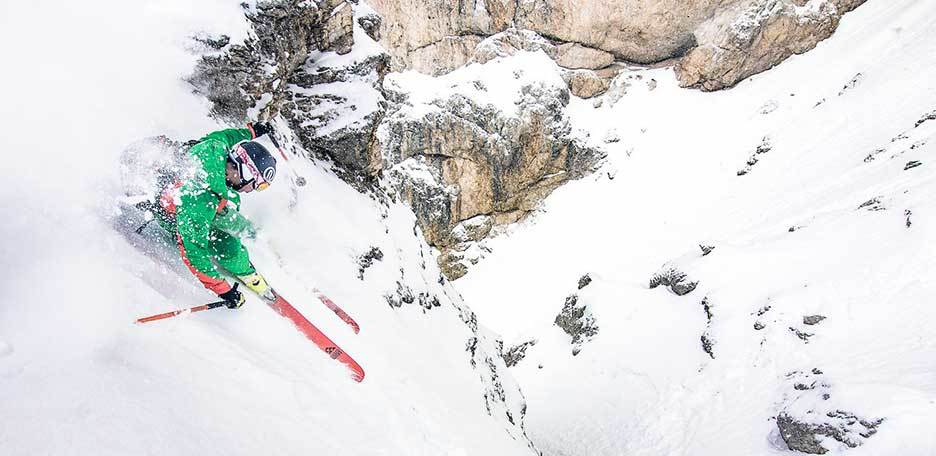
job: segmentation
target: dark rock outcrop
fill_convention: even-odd
[[[593,337],[598,334],[599,328],[595,319],[588,310],[586,306],[579,303],[577,295],[571,295],[566,298],[565,303],[561,311],[554,320],[554,324],[560,328],[571,337],[571,342],[573,346],[572,354],[577,355],[581,350],[581,345],[588,341]]]
[[[512,367],[516,365],[525,358],[527,349],[535,345],[538,342],[535,340],[531,340],[512,347],[504,352],[502,356],[507,367]]]
[[[358,278],[362,281],[364,278],[364,274],[365,270],[372,266],[375,261],[382,261],[384,256],[383,252],[377,247],[371,247],[367,252],[359,256],[356,261],[359,267],[358,274]]]
[[[828,318],[822,315],[810,315],[808,316],[804,316],[803,319],[803,324],[808,325],[815,325]]]
[[[591,278],[589,274],[584,274],[578,281],[578,283],[577,288],[580,290],[587,286],[591,283],[593,279]]]
[[[829,437],[851,448],[859,446],[862,440],[870,437],[876,433],[879,425],[883,423],[884,419],[866,420],[846,411],[836,411],[825,415],[829,423],[813,424],[799,420],[785,413],[777,415],[777,424],[784,441],[791,450],[809,454],[825,454],[828,450],[821,442],[819,436]]]
[[[832,385],[827,379],[823,371],[816,367],[806,371],[793,371],[786,375],[792,389],[788,395],[788,404],[778,413],[776,420],[780,435],[790,450],[811,454],[823,454],[833,449],[823,438],[832,439],[847,448],[856,448],[878,431],[878,427],[884,422],[884,418],[868,418],[844,410],[834,404]]]
[[[685,295],[693,291],[698,286],[698,281],[692,281],[688,279],[687,275],[674,267],[667,267],[655,274],[651,279],[648,286],[652,289],[662,285],[667,287],[675,294],[679,296]]]
[[[769,138],[765,136],[752,154],[746,162],[744,167],[736,173],[739,177],[750,173],[752,169],[760,160],[760,156],[769,152],[773,149]]]

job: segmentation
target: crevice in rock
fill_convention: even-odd
[[[472,37],[479,38],[483,40],[491,36],[492,35],[488,35],[478,34],[469,32],[466,32],[453,35],[447,35],[442,37],[437,40],[424,44],[409,49],[409,52],[413,52],[428,48],[437,45],[446,41],[456,39],[468,37]]]

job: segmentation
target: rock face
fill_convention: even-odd
[[[699,44],[677,63],[675,70],[681,86],[700,88],[704,90],[717,90],[732,86],[743,79],[771,68],[792,55],[807,52],[835,31],[842,16],[864,2],[864,0],[757,0],[748,3],[739,15],[734,12],[720,14],[702,26],[697,34]]]
[[[381,44],[391,52],[393,70],[411,69],[434,75],[443,74],[466,63],[472,54],[476,45],[486,37],[505,30],[512,26],[516,9],[516,2],[512,0],[461,0],[457,1],[435,0],[412,2],[396,0],[372,0],[370,4],[384,20],[381,35]]]
[[[474,46],[484,38],[513,27],[530,30],[561,43],[558,64],[571,69],[582,68],[596,69],[606,66],[615,58],[641,63],[652,63],[680,55],[694,44],[693,29],[713,14],[720,5],[739,3],[735,0],[707,0],[646,2],[641,0],[616,0],[601,2],[577,2],[573,0],[539,0],[520,2],[504,0],[479,0],[452,2],[430,1],[415,6],[400,0],[376,0],[371,3],[387,23],[381,43],[393,53],[393,69],[412,69],[433,74],[442,74],[467,61]]]
[[[256,35],[239,44],[229,45],[228,37],[194,37],[198,41],[221,52],[205,55],[189,80],[197,91],[213,103],[212,113],[219,118],[233,122],[241,122],[248,117],[248,110],[261,102],[261,94],[272,93],[275,97],[282,94],[284,85],[276,81],[287,81],[305,62],[312,51],[324,51],[349,52],[352,41],[350,10],[344,0],[324,0],[319,8],[310,8],[297,1],[259,2],[254,9],[246,9],[245,14]],[[348,13],[331,15],[332,10],[340,13],[346,9]]]
[[[479,244],[495,227],[523,219],[558,185],[592,172],[602,155],[572,138],[564,110],[571,96],[595,97],[609,90],[623,60],[647,63],[687,55],[676,67],[681,83],[709,90],[726,87],[797,52],[804,52],[833,31],[843,13],[861,4],[859,0],[709,0],[646,2],[642,0],[616,0],[573,5],[572,0],[431,2],[374,1],[373,6],[348,0],[262,1],[244,11],[255,33],[243,43],[231,43],[227,37],[194,37],[206,53],[189,81],[213,103],[213,114],[234,124],[262,117],[284,123],[294,135],[291,142],[312,155],[336,162],[336,171],[359,188],[375,189],[383,176],[391,178],[391,190],[410,203],[428,240],[442,251],[440,263],[449,279],[459,278],[485,252]],[[407,98],[420,87],[399,88],[383,82],[390,68],[411,68],[431,74],[443,74],[468,63],[485,63],[505,56],[535,65],[525,69],[522,62],[496,80],[457,80],[455,85],[470,84],[469,90],[440,89],[435,99],[414,101]],[[690,283],[672,287],[677,292],[691,292]]]
[[[418,106],[407,100],[407,94],[419,88],[399,89],[383,84],[392,59],[373,39],[390,39],[404,32],[364,4],[330,0],[313,7],[298,1],[262,2],[247,13],[257,35],[242,44],[224,44],[218,39],[202,36],[201,43],[216,43],[222,48],[205,55],[190,81],[214,103],[213,114],[234,124],[256,117],[279,119],[288,126],[301,149],[337,163],[336,171],[356,187],[372,189],[383,174],[395,180],[391,193],[398,193],[414,208],[426,238],[443,252],[440,262],[448,278],[459,278],[480,253],[466,251],[489,234],[494,226],[519,221],[558,185],[589,173],[601,155],[571,139],[564,109],[570,98],[569,90],[548,58],[547,75],[507,76],[523,84],[512,84],[510,106],[476,101],[471,95],[451,93]],[[579,46],[558,47],[533,32],[510,29],[487,39],[477,38],[464,58],[480,63],[523,50],[541,50],[585,68],[595,53]],[[498,14],[491,18],[452,19],[445,30],[463,27],[491,33],[506,24]],[[473,90],[487,91],[481,81],[471,81]],[[416,5],[418,12],[447,3]],[[432,112],[412,115],[429,105]]]
[[[374,176],[379,169],[374,165],[380,163],[379,152],[373,145],[373,134],[383,115],[384,101],[380,86],[389,66],[389,57],[377,45],[366,46],[380,24],[380,18],[364,4],[354,5],[343,0],[323,0],[316,5],[296,0],[258,2],[255,9],[244,10],[256,35],[241,44],[227,45],[215,53],[204,56],[189,80],[198,92],[206,96],[213,104],[212,114],[235,125],[256,117],[271,118],[281,115],[305,150],[333,160],[361,176]],[[359,51],[349,55],[355,42]]]
[[[212,115],[236,125],[259,118],[272,120],[285,144],[296,143],[295,151],[334,162],[332,169],[351,184],[366,182],[378,201],[386,202],[385,194],[374,184],[385,167],[396,163],[378,141],[376,132],[388,109],[382,81],[389,67],[390,58],[376,42],[382,32],[380,17],[363,2],[338,0],[280,0],[256,2],[256,6],[243,6],[253,32],[243,43],[231,43],[228,37],[199,36],[194,38],[204,54],[189,81],[196,90],[212,102]],[[416,311],[439,318],[451,318],[453,309],[469,333],[465,348],[465,361],[480,378],[480,398],[493,419],[505,422],[504,429],[515,439],[529,443],[523,430],[524,400],[501,357],[502,346],[495,335],[479,327],[475,315],[466,307],[436,266],[428,264],[433,254],[416,228],[412,230],[414,243],[392,255],[374,246],[357,256],[359,280],[376,280],[369,271],[398,260],[399,279],[392,281],[384,296],[388,306],[400,312]],[[478,167],[476,179],[461,179],[470,167],[458,160],[437,169],[452,181],[483,188],[486,180],[500,175],[503,201],[536,197],[516,190],[525,178],[536,179],[535,165],[519,165],[525,159],[547,162],[554,145],[557,159],[575,163],[575,148],[554,138],[561,135],[546,116],[561,116],[561,106],[546,105],[535,107],[539,101],[552,103],[551,98],[534,94],[538,88],[530,88],[526,120],[515,125],[493,124],[505,131],[516,127],[516,136],[487,152],[514,150],[521,140],[534,142],[529,155],[515,154],[516,162],[490,163],[490,168]],[[451,122],[464,130],[442,139],[441,150],[462,151],[455,138],[483,141],[493,141],[480,133],[469,137],[470,126],[455,119]],[[493,226],[482,220],[478,223],[464,223],[454,239],[481,239]],[[477,212],[484,203],[467,197],[463,202],[455,198],[455,216]],[[402,153],[432,157],[431,138],[425,137]],[[491,107],[478,112],[491,122],[513,122]],[[435,203],[414,197],[411,202],[417,209]],[[438,125],[427,122],[421,132],[431,136]],[[470,109],[466,106],[452,104],[453,109]],[[426,225],[425,233],[434,233],[431,225]],[[403,255],[418,256],[401,262]],[[407,141],[420,139],[402,134]],[[536,155],[546,150],[546,160]],[[497,165],[504,173],[491,171]],[[514,175],[514,168],[524,171]]]
[[[653,63],[679,56],[695,44],[693,30],[703,21],[712,15],[720,6],[739,3],[731,0],[666,0],[650,2],[639,0],[616,0],[600,2],[580,2],[573,0],[537,0],[521,3],[516,22],[518,27],[531,29],[545,36],[611,53],[618,58],[637,63]]]
[[[487,236],[494,226],[516,222],[534,210],[542,199],[563,183],[589,174],[602,157],[600,152],[583,146],[572,137],[564,109],[569,100],[569,92],[551,62],[546,57],[528,56],[515,63],[499,65],[484,70],[483,75],[460,74],[434,82],[428,79],[410,78],[389,79],[384,89],[397,94],[390,97],[397,101],[381,127],[380,140],[394,189],[413,207],[428,241],[443,251],[439,262],[448,278],[459,278],[476,258],[469,250],[474,243]],[[440,84],[438,94],[426,99],[407,99],[411,84]],[[553,78],[522,73],[525,66],[551,68]],[[487,85],[500,84],[495,94],[488,92]],[[503,99],[508,93],[513,99]]]
[[[860,5],[865,0],[666,0],[650,2],[643,0],[613,0],[598,2],[582,2],[574,0],[532,0],[520,2],[504,0],[477,0],[453,2],[429,1],[414,5],[401,0],[374,0],[373,5],[385,21],[380,42],[391,52],[393,70],[410,69],[434,75],[444,74],[469,62],[477,47],[488,37],[512,28],[535,32],[558,48],[551,55],[559,65],[570,70],[608,68],[614,60],[640,64],[651,64],[679,58],[675,72],[683,86],[714,90],[730,87],[747,77],[770,68],[794,54],[806,52],[834,32],[842,15]]]

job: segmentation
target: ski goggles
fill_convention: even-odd
[[[239,192],[262,191],[268,188],[270,184],[267,182],[259,182],[259,184],[256,180],[252,180],[244,183],[236,188],[234,189]]]

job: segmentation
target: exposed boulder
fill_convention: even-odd
[[[811,454],[824,454],[829,451],[857,447],[877,432],[884,419],[863,417],[857,414],[843,410],[840,405],[835,404],[832,386],[821,369],[815,368],[808,371],[793,371],[786,375],[791,388],[785,400],[786,404],[776,417],[777,424],[780,436],[790,450]]]
[[[769,136],[764,136],[759,144],[746,162],[744,167],[736,172],[737,176],[742,176],[751,172],[753,168],[760,160],[762,155],[771,151],[773,147]]]
[[[367,12],[356,18],[358,24],[367,35],[374,41],[379,41],[381,37],[380,33],[380,29],[382,22],[382,18],[374,12]]]
[[[786,413],[782,413],[776,417],[780,434],[787,446],[792,450],[810,454],[824,454],[829,450],[822,442],[822,437],[827,437],[833,439],[850,448],[854,448],[860,445],[863,440],[875,434],[879,425],[883,423],[883,419],[867,420],[845,411],[836,411],[827,413],[824,418],[827,423],[815,424],[794,417]]]
[[[815,325],[826,319],[827,317],[820,315],[809,315],[803,317],[803,324],[808,325]]]
[[[563,72],[563,78],[568,85],[571,93],[576,96],[582,98],[591,98],[603,94],[610,88],[611,82],[611,78],[602,78],[597,72],[589,70],[574,70]]]
[[[530,340],[512,347],[503,352],[502,356],[507,367],[512,367],[516,365],[525,358],[527,349],[535,345],[538,341],[534,340]]]
[[[579,278],[578,282],[577,289],[580,290],[589,285],[593,280],[589,274],[586,274]]]
[[[711,359],[715,359],[714,351],[714,347],[715,343],[710,334],[704,333],[700,338],[701,345],[703,350]]]
[[[563,68],[572,69],[586,69],[595,70],[609,66],[614,62],[614,57],[611,53],[596,49],[583,46],[577,43],[564,43],[557,47],[556,63]]]
[[[652,276],[648,286],[652,289],[662,285],[669,288],[675,294],[679,296],[685,295],[693,291],[698,286],[698,281],[691,281],[686,274],[673,266],[665,266],[662,270],[656,273]]]
[[[554,320],[554,324],[560,328],[571,337],[572,351],[573,356],[580,353],[582,345],[598,334],[599,328],[594,317],[586,306],[578,302],[578,296],[573,294],[567,297],[564,305],[561,311]]]
[[[358,273],[358,278],[363,281],[365,271],[373,265],[375,261],[382,261],[384,257],[383,252],[377,247],[371,247],[368,251],[358,256],[356,262],[359,266]]]

